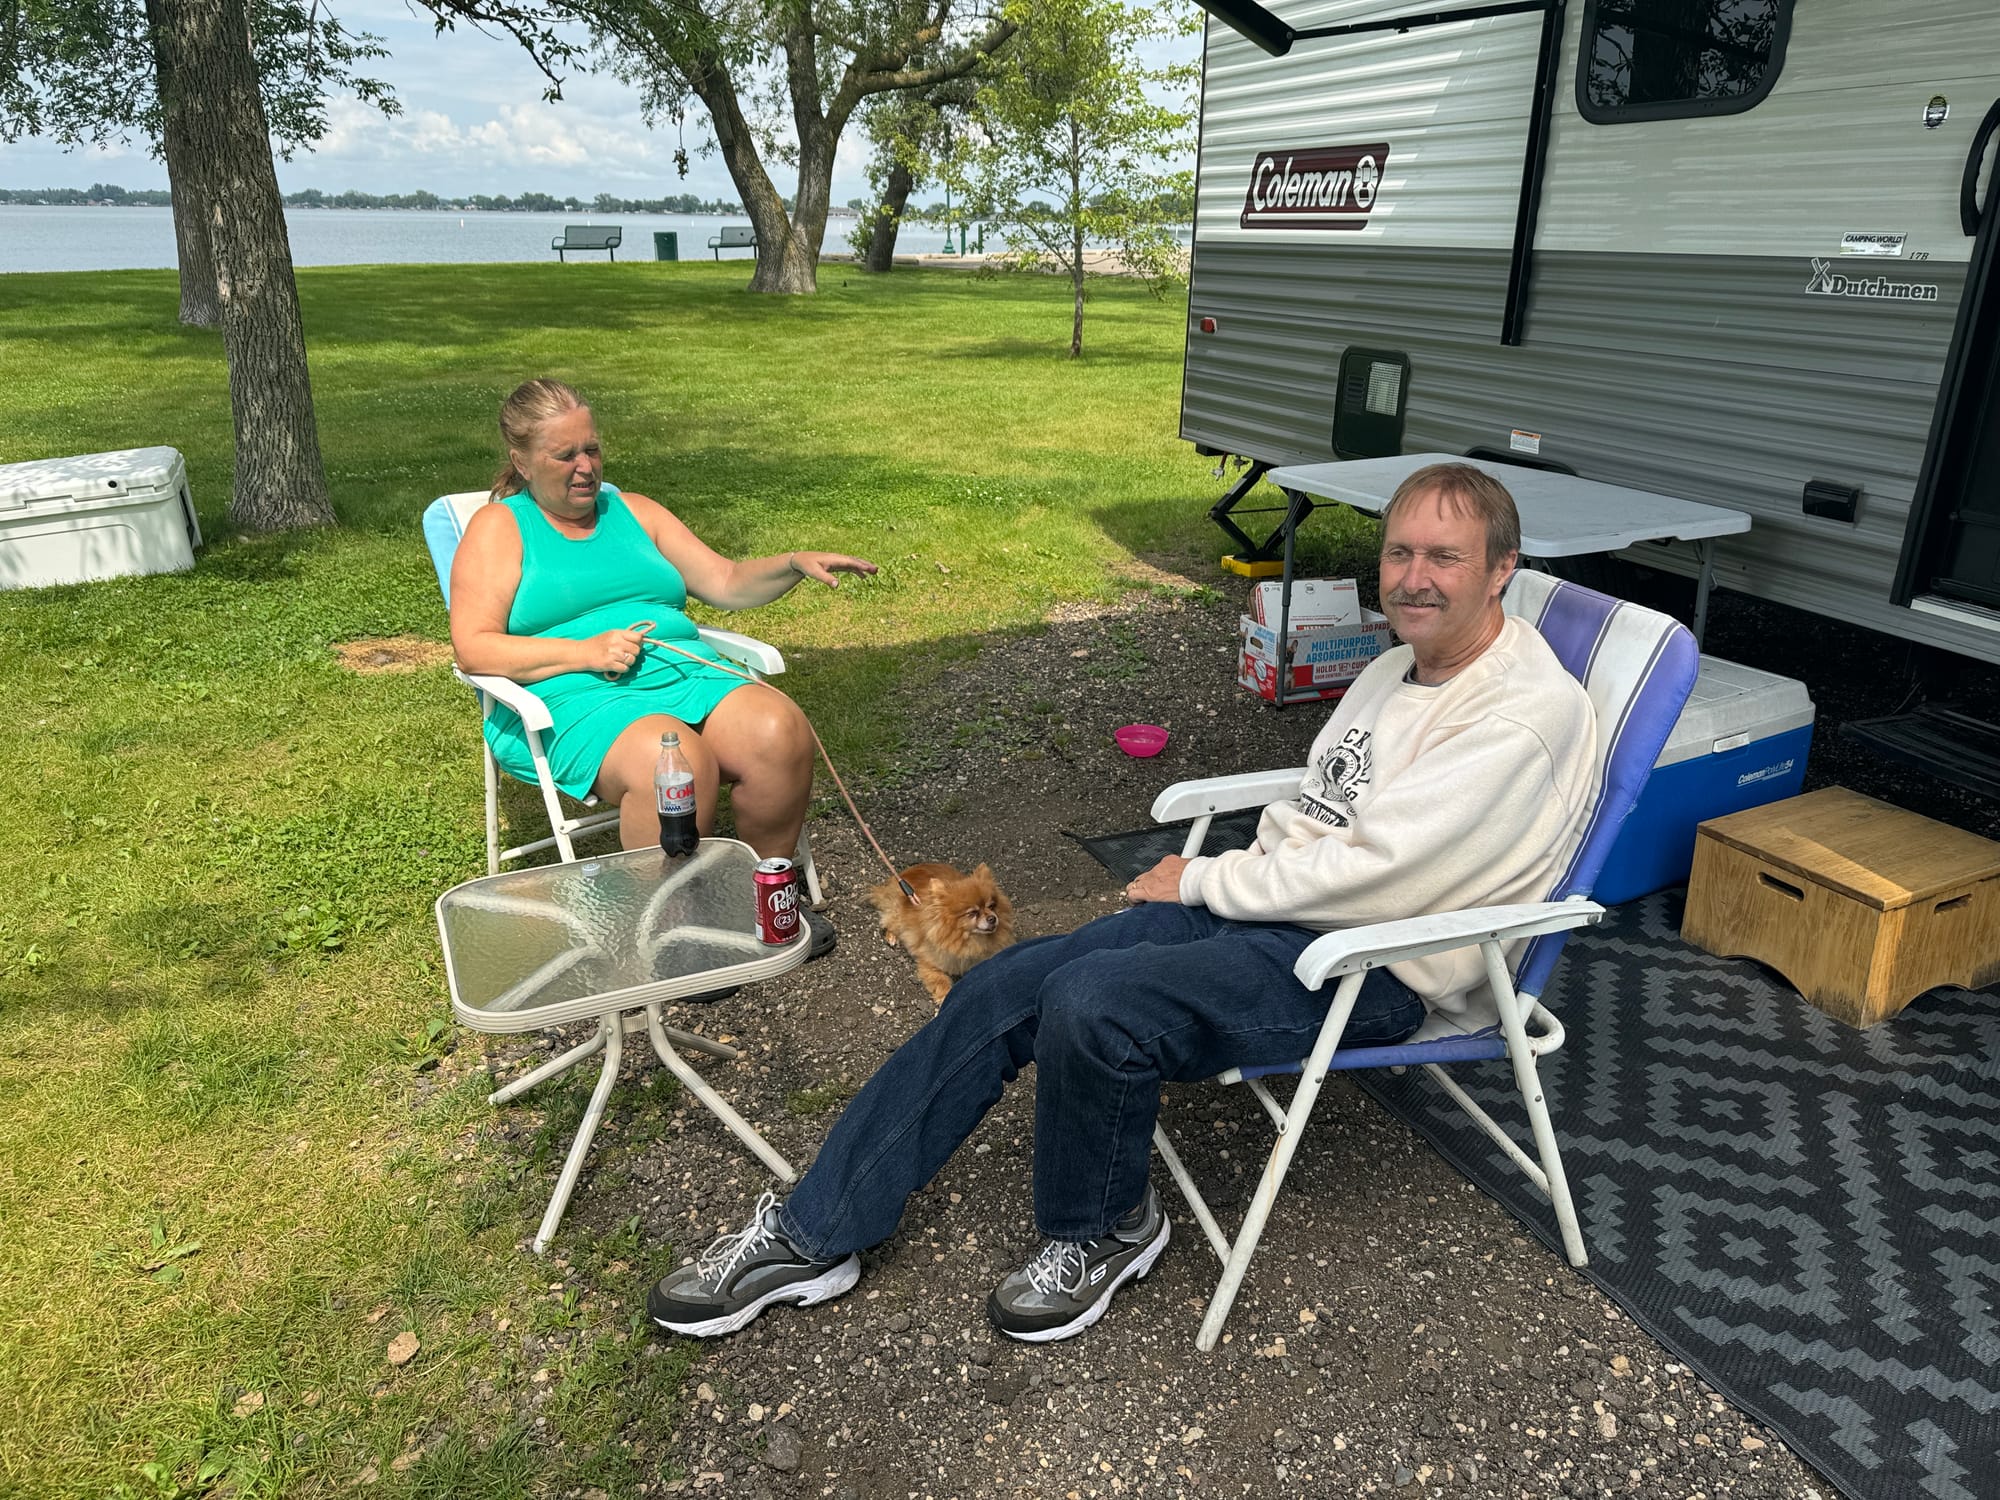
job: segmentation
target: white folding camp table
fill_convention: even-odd
[[[1692,544],[1699,567],[1693,629],[1697,642],[1702,637],[1712,578],[1711,539],[1748,531],[1752,520],[1746,512],[1551,471],[1442,453],[1420,453],[1381,458],[1280,466],[1265,475],[1293,501],[1285,522],[1284,603],[1288,606],[1293,564],[1292,533],[1311,508],[1311,498],[1338,500],[1374,515],[1382,512],[1399,484],[1417,469],[1440,463],[1466,463],[1502,481],[1514,499],[1521,519],[1521,556],[1535,560],[1613,552],[1647,541],[1678,540]],[[1288,627],[1288,608],[1278,628]]]

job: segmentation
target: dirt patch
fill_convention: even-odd
[[[983,1315],[987,1290],[1035,1249],[1028,1165],[1033,1135],[1033,1076],[1017,1081],[882,1246],[866,1255],[858,1289],[821,1309],[776,1309],[739,1336],[700,1346],[682,1409],[633,1422],[624,1437],[647,1461],[637,1493],[868,1500],[879,1497],[1423,1495],[1804,1497],[1832,1492],[1767,1430],[1731,1407],[1425,1146],[1342,1079],[1329,1084],[1218,1351],[1202,1357],[1193,1339],[1219,1266],[1161,1171],[1175,1238],[1158,1266],[1083,1337],[1040,1349],[996,1337]],[[1154,595],[1105,612],[1061,611],[1042,632],[998,639],[946,670],[915,712],[895,784],[868,794],[863,807],[896,860],[989,861],[1012,894],[1022,937],[1068,929],[1118,904],[1116,884],[1065,835],[1140,827],[1158,790],[1182,777],[1300,762],[1325,713],[1309,705],[1274,712],[1232,683],[1238,587],[1174,601]],[[807,1165],[843,1099],[934,1009],[904,957],[879,943],[863,892],[881,873],[845,816],[826,812],[812,829],[841,943],[827,960],[675,1021],[737,1037],[745,1058],[703,1071],[797,1166]],[[639,1214],[643,1243],[686,1256],[743,1222],[771,1180],[698,1105],[677,1098],[649,1142],[602,1134],[556,1247],[576,1254]],[[1823,714],[1814,752],[1850,784],[1973,825],[1994,812],[1841,750],[1835,720],[1899,692],[1893,651],[1724,595],[1709,644],[1732,658],[1808,677]],[[1270,1135],[1259,1106],[1241,1090],[1173,1088],[1161,1113],[1195,1176],[1231,1228],[1254,1188]],[[1159,760],[1127,760],[1110,733],[1132,719],[1168,726],[1174,738]],[[635,1308],[647,1288],[630,1274],[581,1288]],[[554,1174],[496,1140],[531,1184]],[[508,1045],[508,1071],[546,1054],[522,1040]]]
[[[1122,581],[1148,588],[1164,589],[1173,593],[1185,594],[1202,587],[1186,575],[1138,558],[1134,558],[1114,568],[1114,575]]]
[[[404,635],[384,638],[368,638],[336,643],[333,649],[342,666],[351,671],[364,675],[413,671],[433,666],[449,664],[453,658],[448,644],[424,638]]]

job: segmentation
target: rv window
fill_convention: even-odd
[[[1337,457],[1347,459],[1400,455],[1410,370],[1409,358],[1399,352],[1349,347],[1342,355],[1338,374],[1332,448]]]
[[[1599,125],[1740,112],[1752,108],[1770,92],[1782,68],[1794,0],[1587,0],[1577,76],[1577,105],[1584,118]]]

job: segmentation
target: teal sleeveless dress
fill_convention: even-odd
[[[557,531],[526,492],[500,498],[515,516],[522,542],[522,575],[506,624],[508,634],[580,640],[650,619],[657,623],[649,633],[713,662],[723,658],[698,638],[696,626],[682,610],[688,596],[683,578],[640,525],[614,487],[603,484],[596,499],[597,523],[590,537],[572,540]],[[555,726],[541,738],[557,784],[565,794],[579,798],[589,793],[610,746],[629,725],[651,714],[668,714],[692,726],[703,722],[725,696],[745,683],[730,671],[705,666],[662,648],[647,646],[634,666],[614,681],[592,673],[565,673],[529,685],[550,711]],[[537,779],[519,716],[497,704],[485,724],[486,739],[501,767],[520,780]]]

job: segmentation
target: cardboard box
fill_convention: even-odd
[[[1240,655],[1238,683],[1268,702],[1276,702],[1276,668],[1246,653]],[[1293,683],[1288,686],[1284,700],[1287,704],[1339,699],[1349,686],[1346,682],[1325,686],[1314,686],[1311,681],[1312,667],[1299,667],[1293,671]]]
[[[1289,631],[1283,662],[1284,702],[1337,698],[1367,665],[1393,643],[1386,617],[1364,609],[1354,624]],[[1239,659],[1238,683],[1270,701],[1276,701],[1280,667],[1276,630],[1245,615],[1239,621],[1242,646]]]
[[[1291,630],[1360,623],[1363,617],[1355,582],[1350,579],[1293,580],[1287,624]],[[1251,601],[1251,618],[1258,623],[1276,626],[1280,617],[1283,581],[1261,582],[1253,587]]]

